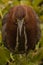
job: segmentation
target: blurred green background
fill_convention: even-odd
[[[0,65],[8,65],[8,64],[5,63],[9,62],[9,65],[38,65],[43,65],[43,0],[0,0]],[[8,12],[10,8],[16,5],[18,5],[19,4],[24,4],[30,6],[32,6],[34,10],[35,10],[39,17],[40,21],[41,37],[41,38],[37,45],[36,46],[35,50],[33,51],[31,50],[28,54],[26,58],[25,54],[19,55],[21,54],[14,54],[13,57],[12,56],[9,50],[4,47],[2,40],[2,32],[1,34],[2,26],[2,21],[3,17],[7,12],[7,10]],[[14,58],[14,62],[10,62],[9,59],[11,58]]]

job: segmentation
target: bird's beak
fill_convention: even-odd
[[[24,19],[21,20],[17,19],[18,24],[18,28],[20,33],[20,37],[21,35],[22,28],[24,21]]]

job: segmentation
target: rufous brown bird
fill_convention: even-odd
[[[23,53],[26,53],[30,50],[34,50],[36,45],[40,39],[40,22],[38,16],[35,12],[32,7],[23,5],[19,5],[12,7],[9,11],[4,17],[2,23],[2,39],[4,43],[5,47],[6,47],[11,51],[15,53],[21,53],[19,54]]]

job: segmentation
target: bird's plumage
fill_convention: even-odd
[[[40,23],[37,15],[33,9],[34,9],[28,6],[24,6],[24,5],[18,5],[18,6],[15,6],[10,9],[10,11],[4,16],[2,23],[4,25],[2,26],[2,39],[3,39],[5,45],[8,49],[11,50],[11,51],[16,53],[16,46],[17,46],[17,50],[19,51],[17,53],[25,53],[25,52],[28,52],[29,50],[34,49],[36,44],[37,44],[40,38],[40,24],[39,23]],[[20,36],[20,31],[19,30],[17,31],[18,28],[18,22],[17,22],[17,19],[21,20],[24,19],[24,21],[22,25],[22,28],[21,28],[21,36]],[[25,44],[26,44],[26,49],[25,49]],[[24,29],[24,28],[26,28]],[[19,36],[17,37],[17,36]],[[25,43],[26,42],[26,43]],[[17,45],[18,45],[18,46]]]

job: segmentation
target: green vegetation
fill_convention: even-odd
[[[43,0],[0,0],[0,65],[6,65],[7,62],[9,62],[9,63],[9,65],[41,65],[42,64],[43,65],[43,60],[42,62],[43,58],[43,3],[42,5]],[[24,4],[30,6],[32,6],[38,15],[40,20],[41,36],[41,38],[39,42],[36,46],[35,50],[33,51],[31,50],[27,56],[27,58],[24,53],[23,55],[15,54],[13,55],[14,59],[14,62],[10,62],[9,61],[10,57],[11,57],[10,54],[9,50],[7,50],[4,46],[2,42],[2,36],[1,32],[2,26],[2,19],[3,17],[7,12],[10,8],[16,5],[18,5],[19,4]],[[41,3],[41,4],[40,5],[40,3]]]

